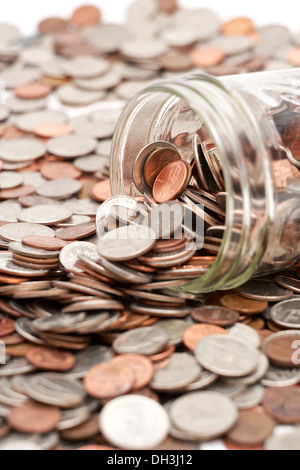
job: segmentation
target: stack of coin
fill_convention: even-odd
[[[222,24],[215,13],[204,9],[188,11],[179,9],[175,0],[139,0],[131,5],[125,25],[104,25],[97,7],[79,7],[69,19],[49,18],[39,23],[39,35],[25,40],[15,26],[0,24],[0,78],[12,92],[0,110],[0,408],[0,449],[78,449],[94,450],[125,449],[190,450],[209,447],[208,440],[222,438],[226,449],[299,449],[300,395],[298,386],[300,379],[300,272],[290,271],[249,282],[235,291],[199,295],[186,292],[180,287],[205,273],[214,262],[224,234],[226,192],[217,150],[212,142],[206,145],[196,134],[190,161],[184,163],[176,147],[162,141],[149,144],[137,155],[133,174],[135,185],[143,196],[136,198],[121,196],[111,198],[109,179],[109,154],[115,126],[125,101],[156,78],[204,70],[217,75],[284,68],[299,64],[299,39],[280,24],[256,28],[250,18],[237,18]],[[279,435],[279,424],[293,425],[287,434]],[[187,214],[203,228],[203,233],[187,222]],[[284,133],[288,145],[293,127]],[[73,108],[98,103],[91,108]],[[161,219],[162,205],[167,210]]]

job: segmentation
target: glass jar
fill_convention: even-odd
[[[185,290],[192,292],[205,292],[235,288],[256,275],[262,275],[295,265],[299,259],[300,243],[300,68],[284,71],[240,75],[216,79],[206,75],[193,75],[178,79],[172,79],[155,82],[129,102],[119,121],[113,141],[111,168],[111,181],[113,194],[139,195],[133,181],[133,169],[136,157],[143,147],[155,141],[166,141],[176,146],[184,160],[188,160],[191,155],[193,139],[197,133],[204,142],[212,143],[217,149],[216,154],[221,165],[226,189],[226,226],[221,247],[215,262],[203,276],[187,284]]]

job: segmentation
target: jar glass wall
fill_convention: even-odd
[[[284,72],[262,73],[217,79],[203,75],[190,76],[177,80],[167,80],[154,83],[132,100],[122,114],[115,134],[112,151],[111,174],[112,189],[114,194],[139,195],[133,179],[133,171],[136,158],[143,147],[155,141],[166,141],[176,146],[182,158],[190,162],[195,135],[213,151],[216,163],[220,164],[226,192],[226,227],[219,252],[213,265],[200,277],[186,285],[184,289],[193,292],[207,292],[218,289],[230,289],[242,284],[252,276],[286,268],[296,263],[300,252],[300,101],[300,70],[289,70]]]

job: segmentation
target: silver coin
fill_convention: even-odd
[[[51,228],[37,224],[25,223],[13,223],[0,227],[0,235],[4,240],[11,241],[22,241],[23,238],[27,236],[41,236],[54,237],[55,233]]]
[[[29,113],[39,111],[45,109],[47,105],[47,101],[45,98],[37,99],[22,99],[15,97],[13,97],[8,100],[7,101],[7,105],[10,111],[11,112],[16,114]]]
[[[61,250],[60,255],[60,262],[63,267],[68,271],[79,273],[83,271],[75,266],[81,256],[85,256],[93,260],[98,260],[98,251],[95,245],[87,242],[74,242],[67,245]]]
[[[179,429],[197,435],[199,440],[208,440],[221,436],[230,430],[234,425],[238,418],[238,412],[236,406],[231,399],[218,393],[217,392],[196,392],[187,394],[179,398],[171,405],[169,414],[172,422]]]
[[[49,181],[42,185],[37,189],[37,194],[44,197],[56,198],[60,200],[66,199],[71,197],[80,192],[82,188],[82,183],[79,181],[71,179],[62,179],[56,180]]]
[[[131,311],[141,314],[147,315],[151,315],[161,317],[177,317],[182,318],[186,317],[190,314],[192,309],[188,306],[184,307],[174,308],[160,307],[160,303],[158,303],[157,306],[152,306],[137,304],[131,304],[130,307]]]
[[[32,258],[50,260],[54,258],[56,259],[59,255],[61,251],[49,251],[41,249],[33,248],[25,245],[20,242],[12,242],[9,244],[9,248],[12,253],[18,254],[22,256],[26,256]]]
[[[22,222],[31,223],[37,223],[43,225],[51,225],[68,220],[72,216],[72,212],[67,208],[61,205],[40,205],[29,208],[23,209],[19,216],[19,220]]]
[[[262,402],[263,397],[265,392],[265,388],[258,384],[257,385],[253,385],[244,390],[240,395],[234,398],[234,401],[237,405],[239,410],[245,410],[253,408],[260,405]]]
[[[89,199],[80,199],[74,198],[72,199],[68,199],[67,201],[63,202],[63,205],[68,208],[73,212],[73,214],[79,215],[94,216],[96,215],[99,208],[99,204]]]
[[[162,320],[159,320],[156,324],[156,326],[166,331],[168,335],[168,344],[172,345],[176,345],[176,346],[182,343],[183,335],[184,331],[186,330],[188,326],[186,322],[186,321],[178,319],[166,319]]]
[[[123,107],[125,107],[120,104],[120,101],[111,101],[110,105],[109,106],[109,102],[105,103],[97,110],[93,111],[90,115],[90,119],[93,121],[104,123],[112,123],[116,125],[118,121],[123,110]],[[107,142],[101,142],[100,141],[99,146],[101,146],[101,144],[107,145]]]
[[[182,25],[186,25],[186,29],[191,30],[197,32],[197,41],[204,41],[214,36],[219,32],[220,28],[220,20],[217,14],[210,9],[202,8],[197,9],[179,10],[175,12],[173,20],[175,27],[182,27]]]
[[[113,345],[113,349],[119,354],[124,354],[128,353],[139,354],[150,356],[158,353],[162,351],[166,346],[168,341],[168,337],[166,332],[160,328],[154,327],[144,327],[142,328],[137,328],[133,330],[126,332],[122,334],[114,341]]]
[[[86,316],[83,312],[74,315],[60,314],[54,314],[49,317],[40,318],[36,319],[32,322],[32,327],[37,330],[43,332],[52,331],[59,332],[66,327],[70,327],[77,324],[79,322],[84,320]]]
[[[55,226],[60,228],[73,227],[79,225],[85,224],[89,224],[91,221],[91,217],[82,215],[74,215],[69,219],[68,219],[64,222],[56,223]]]
[[[271,308],[270,315],[272,321],[278,325],[288,329],[300,329],[300,300],[293,299],[281,302],[276,304]]]
[[[101,90],[105,90],[110,89],[115,87],[119,84],[122,79],[116,71],[112,70],[105,74],[99,77],[88,79],[79,79],[75,80],[75,85],[79,88],[86,90],[96,91]]]
[[[81,157],[76,159],[74,163],[75,167],[82,171],[86,172],[87,173],[94,173],[98,171],[103,171],[104,169],[107,164],[107,159],[108,158],[97,155],[89,155],[91,156]]]
[[[160,57],[168,52],[168,47],[163,41],[155,39],[149,40],[141,40],[137,39],[124,42],[121,46],[120,50],[123,55],[130,59],[139,60],[151,60]]]
[[[103,236],[98,242],[97,247],[99,254],[110,261],[117,261],[132,260],[150,251],[156,243],[156,233],[151,229],[145,226],[140,226],[130,225],[130,226],[117,229],[110,232]]]
[[[124,41],[129,37],[129,33],[127,29],[124,25],[105,24],[103,25],[97,25],[85,28],[82,30],[82,34],[88,42],[90,44],[102,53],[110,53],[117,52]]]
[[[28,377],[25,382],[26,392],[33,400],[50,405],[58,406],[64,408],[72,408],[81,404],[86,394],[81,382],[77,380],[68,378],[67,376],[61,374],[47,373],[33,375]]]
[[[16,126],[21,130],[25,132],[33,132],[36,126],[40,124],[44,124],[53,122],[58,123],[65,123],[68,119],[66,114],[60,111],[50,110],[46,110],[44,111],[29,113],[25,114],[17,118],[16,122]]]
[[[62,416],[61,420],[57,426],[57,429],[60,431],[71,429],[84,423],[91,417],[91,412],[88,406],[82,406],[82,407],[74,409],[62,411]]]
[[[300,429],[294,428],[282,434],[275,434],[268,438],[265,443],[265,450],[270,451],[291,451],[300,450]]]
[[[115,65],[114,69],[117,73],[122,78],[125,80],[147,80],[154,79],[157,75],[156,71],[152,70],[142,69],[132,64],[123,62],[117,62]],[[163,37],[164,42],[168,42],[164,39]]]
[[[286,387],[298,384],[300,381],[300,370],[296,368],[292,369],[274,366],[275,365],[271,364],[261,382],[262,385],[268,387]]]
[[[5,171],[0,173],[0,189],[9,189],[14,188],[20,186],[23,182],[23,175],[15,172],[11,172]]]
[[[10,114],[10,110],[7,104],[0,104],[0,122],[2,122],[6,120],[9,116]]]
[[[15,434],[10,434],[9,436],[3,439],[0,445],[0,450],[5,451],[41,451],[42,449],[32,440],[27,437],[23,437],[23,435]]]
[[[101,431],[109,442],[119,448],[128,449],[148,449],[156,447],[164,441],[169,432],[169,419],[167,414],[162,406],[150,398],[138,395],[128,395],[111,400],[103,409],[100,414],[99,422]]]
[[[103,158],[109,159],[109,158],[111,154],[112,141],[109,139],[105,139],[101,141],[100,141],[97,147],[96,151],[97,155],[98,155]]]
[[[92,153],[97,147],[97,142],[93,138],[70,135],[71,136],[66,136],[54,138],[49,140],[47,144],[47,148],[49,153],[62,157],[67,158],[74,158]]]
[[[109,68],[109,62],[103,59],[85,56],[78,56],[73,59],[69,60],[65,60],[63,63],[63,70],[66,75],[75,78],[84,79],[96,77],[103,74],[107,72]]]
[[[241,384],[233,384],[229,381],[223,380],[225,379],[220,379],[210,386],[207,390],[208,391],[212,392],[216,392],[229,397],[233,399],[237,397],[242,393],[243,393],[246,388],[246,386]]]
[[[29,364],[26,358],[16,358],[11,360],[5,365],[0,366],[0,377],[8,377],[16,375],[26,374],[35,371],[36,369],[33,365]]]
[[[27,47],[22,50],[20,54],[20,61],[25,64],[29,66],[40,66],[52,60],[55,56],[52,50],[42,45],[32,45],[34,46]]]
[[[39,68],[31,67],[27,67],[20,63],[17,63],[8,67],[0,73],[0,80],[5,83],[6,88],[11,89],[34,82],[40,79],[41,75],[41,72]]]
[[[265,280],[252,280],[237,289],[237,292],[244,297],[255,300],[264,300],[272,302],[277,302],[289,299],[293,296],[293,292],[289,290],[283,288],[279,286],[274,282]]]
[[[263,353],[259,351],[258,367],[257,368],[253,374],[240,378],[233,379],[229,379],[229,382],[234,384],[251,385],[258,383],[266,374],[270,365],[269,361],[266,355]]]
[[[18,318],[15,324],[16,330],[22,337],[34,344],[41,345],[45,345],[44,341],[40,338],[34,328],[32,323],[29,319],[25,318]]]
[[[41,269],[37,269],[22,267],[18,265],[13,263],[12,254],[10,253],[0,253],[0,273],[8,274],[19,277],[40,277],[45,276],[48,272],[48,268],[47,270]]]
[[[97,299],[88,301],[74,303],[65,307],[62,309],[62,313],[69,313],[86,311],[93,310],[121,310],[125,307],[119,302],[113,300]]]
[[[65,105],[74,106],[87,106],[101,100],[105,97],[105,93],[102,90],[98,91],[83,90],[71,84],[67,84],[60,87],[57,93],[58,97]]]
[[[300,294],[300,281],[297,279],[292,278],[285,276],[277,276],[275,279],[276,283],[280,285],[280,286],[293,291],[296,294]]]
[[[44,144],[38,140],[31,138],[22,138],[18,139],[1,139],[0,144],[0,157],[9,162],[25,162],[34,160],[39,158],[43,156],[46,152],[46,148]]]
[[[26,184],[34,186],[36,188],[37,188],[46,182],[47,180],[43,178],[39,172],[24,172],[23,176],[24,184]]]
[[[20,203],[16,201],[11,200],[7,200],[7,201],[0,202],[0,220],[2,221],[9,222],[13,223],[18,221],[18,217],[22,209],[22,207]]]
[[[21,33],[19,29],[15,26],[9,23],[0,23],[0,29],[1,45],[4,46],[4,45],[8,45],[19,40],[21,36]]]
[[[202,369],[197,363],[193,356],[186,353],[174,353],[169,360],[168,364],[163,368],[157,369],[154,374],[151,384],[151,388],[163,392],[179,389],[192,383],[201,376]]]
[[[111,274],[112,274],[113,278],[127,284],[129,283],[138,284],[146,284],[152,281],[152,276],[147,274],[141,273],[135,270],[122,265],[121,263],[113,263],[105,259],[102,259],[99,261],[104,268]]]
[[[213,40],[210,44],[214,46],[222,49],[226,54],[228,56],[239,54],[246,52],[254,48],[254,43],[250,36],[245,36],[247,35],[242,36],[236,35],[233,36],[229,35],[222,35]]]
[[[250,374],[257,368],[258,360],[258,352],[251,346],[247,345],[244,341],[234,337],[222,335],[215,335],[202,339],[197,345],[195,351],[195,355],[199,363],[206,369],[221,376],[232,377],[242,377]]]
[[[151,83],[148,81],[128,81],[120,84],[115,90],[118,97],[125,100],[129,100],[132,98],[141,91],[145,89]]]
[[[115,130],[115,124],[108,122],[101,122],[101,123],[94,121],[88,120],[84,121],[73,125],[72,126],[76,135],[98,139],[108,138],[112,136]]]
[[[182,389],[177,391],[182,393],[186,392],[189,392],[201,390],[207,388],[218,380],[218,376],[208,371],[204,370],[201,375],[199,379],[196,380]]]
[[[254,348],[259,348],[261,343],[260,338],[257,332],[252,328],[246,325],[240,323],[236,323],[235,325],[231,327],[227,330],[230,335],[238,338]]]

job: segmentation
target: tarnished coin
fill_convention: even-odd
[[[46,182],[37,189],[37,194],[41,196],[46,197],[54,198],[62,200],[67,199],[79,193],[82,188],[82,183],[79,181],[71,179],[61,179],[59,180],[55,180]]]
[[[162,351],[166,346],[168,341],[168,337],[167,333],[163,330],[159,328],[155,327],[144,327],[142,328],[137,328],[133,330],[126,332],[121,335],[114,341],[113,346],[114,350],[119,354],[141,354],[146,356],[150,356],[158,353]]]
[[[293,296],[293,292],[289,290],[283,288],[279,286],[275,283],[271,281],[263,280],[252,280],[237,289],[237,292],[242,296],[250,299],[257,300],[261,300],[273,302],[277,302],[289,299]]]
[[[190,384],[200,377],[202,370],[193,357],[186,353],[174,353],[169,360],[166,367],[160,368],[156,370],[151,384],[152,389],[166,392],[182,388]]]
[[[0,158],[6,161],[11,162],[25,162],[34,160],[41,157],[45,154],[46,150],[45,145],[41,142],[35,139],[31,138],[22,138],[20,139],[1,139],[0,146]]]
[[[248,445],[253,446],[261,444],[271,435],[276,425],[274,421],[269,417],[265,414],[260,412],[254,411],[241,411],[238,420],[236,424],[233,428],[227,435],[230,440],[238,444],[243,445]]]
[[[235,294],[229,294],[231,295],[226,295],[220,299],[221,304],[225,307],[229,308],[242,314],[251,315],[262,313],[268,308],[268,302],[264,302],[256,300],[247,299]]]
[[[300,300],[296,300],[290,299],[292,300],[288,300],[275,304],[272,308],[270,314],[272,321],[281,326],[288,329],[300,329]]]
[[[277,276],[275,279],[276,283],[280,285],[280,286],[293,291],[294,293],[299,294],[300,294],[300,281],[296,279],[284,276]]]
[[[263,405],[267,412],[277,420],[281,423],[288,424],[292,424],[299,423],[300,419],[300,388],[295,386],[280,388],[268,388],[265,393],[263,401]]]
[[[156,242],[156,235],[153,230],[145,226],[139,226],[132,225],[120,228],[110,232],[102,237],[96,245],[100,255],[109,260],[114,261],[121,261],[134,259],[150,251],[154,246]]]
[[[207,306],[193,309],[192,314],[193,319],[198,322],[203,323],[226,327],[234,325],[239,319],[238,313],[233,310],[228,309],[223,307],[213,306]]]
[[[113,400],[106,405],[101,412],[100,417],[100,428],[106,439],[118,448],[129,449],[150,449],[162,443],[167,436],[169,431],[169,419],[167,414],[163,407],[150,398],[137,395],[128,395]]]
[[[97,148],[97,142],[93,138],[85,137],[74,135],[69,135],[71,136],[66,136],[54,138],[49,140],[47,144],[47,148],[50,153],[57,156],[71,159],[92,153]]]
[[[300,332],[297,330],[290,330],[276,333],[266,338],[262,344],[262,348],[265,353],[271,361],[273,363],[278,366],[295,368],[300,367],[299,350],[297,349],[299,345],[300,337]]]
[[[34,235],[54,237],[54,232],[51,228],[43,226],[38,224],[26,223],[14,223],[0,227],[0,235],[4,240],[11,241],[21,241],[26,236],[30,235]]]
[[[197,360],[205,369],[222,376],[231,377],[242,377],[248,375],[254,371],[258,363],[258,353],[252,346],[248,346],[243,340],[224,335],[214,335],[203,339],[196,345],[195,353]]]
[[[179,429],[195,435],[199,441],[213,439],[221,436],[231,429],[238,419],[238,414],[236,406],[231,399],[216,392],[195,392],[184,395],[173,402],[170,408],[170,417],[175,426]]]

